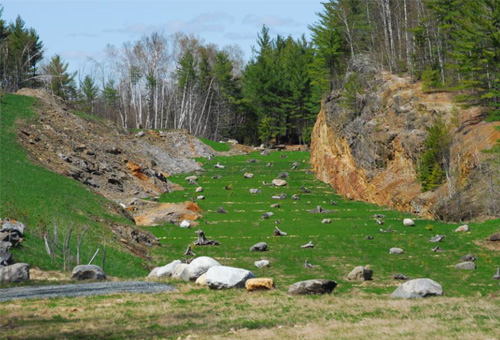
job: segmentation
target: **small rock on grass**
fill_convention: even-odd
[[[267,260],[258,260],[260,261],[255,261],[254,263],[255,267],[259,268],[270,267],[270,262]]]
[[[456,265],[455,266],[456,269],[469,270],[474,270],[476,269],[476,265],[474,262],[466,261],[464,262],[462,262]]]
[[[461,225],[463,226],[459,226],[455,231],[456,232],[469,232],[470,230],[469,226],[467,225]]]
[[[403,225],[406,226],[415,226],[415,222],[411,219],[409,218],[405,218],[403,221]]]
[[[331,293],[337,285],[336,281],[331,280],[319,279],[315,279],[311,280],[302,281],[292,284],[288,290],[288,294],[293,295],[302,295],[323,294],[327,294]]]
[[[391,248],[389,252],[391,254],[403,254],[404,252],[404,250],[403,249],[394,247],[395,248]]]
[[[353,281],[362,281],[371,280],[373,275],[373,273],[372,269],[368,266],[356,266],[347,276],[348,280]]]
[[[272,278],[249,278],[245,283],[245,287],[248,291],[263,290],[270,290],[274,288],[274,282]]]
[[[266,251],[268,250],[268,246],[267,243],[263,242],[259,242],[251,247],[250,250],[251,252],[256,251]]]

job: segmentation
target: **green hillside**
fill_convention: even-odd
[[[141,276],[146,272],[142,260],[120,250],[112,237],[111,231],[98,220],[114,221],[124,224],[130,223],[125,219],[111,214],[104,208],[110,203],[93,193],[77,181],[53,173],[33,163],[23,149],[16,141],[16,122],[21,119],[35,122],[37,118],[33,108],[36,104],[35,98],[5,94],[0,97],[0,205],[0,217],[17,219],[26,224],[28,228],[26,238],[20,247],[11,249],[16,262],[25,262],[43,269],[63,269],[62,244],[68,228],[72,225],[72,236],[70,246],[70,253],[73,258],[76,254],[76,238],[87,228],[82,237],[81,256],[82,262],[87,263],[99,247],[100,251],[93,263],[101,266],[104,247],[106,249],[106,271],[109,275],[122,277]],[[54,262],[46,252],[43,236],[47,232],[51,237],[54,233],[54,226],[57,226],[57,243]]]
[[[307,173],[309,152],[275,152],[268,156],[261,156],[258,152],[247,156],[217,157],[211,161],[201,160],[206,171],[199,176],[198,184],[203,187],[206,199],[196,201],[204,211],[199,226],[188,229],[171,226],[156,227],[151,230],[165,246],[159,250],[165,262],[181,258],[188,244],[192,244],[194,253],[198,256],[204,255],[213,257],[223,264],[250,269],[258,277],[273,277],[279,289],[287,289],[289,284],[302,280],[316,278],[330,278],[340,282],[336,292],[343,294],[357,287],[366,292],[389,294],[401,282],[393,279],[393,274],[402,273],[411,278],[429,277],[442,284],[447,296],[466,296],[487,295],[498,290],[498,283],[491,278],[500,264],[500,254],[477,245],[498,229],[500,221],[496,220],[480,223],[470,223],[471,233],[455,233],[457,225],[423,219],[361,202],[345,200],[335,194],[331,187],[315,179],[313,174]],[[166,194],[161,201],[176,202],[185,201],[195,196],[195,186],[188,186],[184,175],[171,177],[171,180],[185,186],[187,190]],[[354,267],[360,265],[370,265],[374,272],[374,280],[363,284],[349,282],[344,278]],[[477,256],[477,271],[464,271],[453,268],[466,253]],[[197,229],[203,229],[208,238],[218,240],[222,246],[193,247]],[[288,185],[282,188],[262,185],[263,181],[270,182],[281,172],[289,172]],[[254,244],[263,241],[269,244],[269,252],[249,252],[249,248]],[[436,234],[445,235],[445,240],[438,244],[443,252],[431,252],[437,244],[428,241]],[[254,267],[254,260],[267,259],[272,263],[270,268],[258,269]],[[416,222],[416,227],[404,227],[401,220],[406,217],[412,217]],[[333,212],[317,214],[308,213],[319,205]],[[390,247],[404,248],[404,255],[389,255]],[[274,226],[289,234],[282,237],[273,237]],[[385,223],[381,226],[376,223],[373,214],[383,214]],[[272,195],[287,193],[286,200],[272,200]],[[249,188],[261,188],[261,194],[249,194]],[[275,213],[268,220],[261,217],[266,211]],[[316,246],[311,249],[300,248],[310,241]],[[306,259],[316,267],[307,269],[303,265]],[[244,172],[255,173],[251,180],[243,177]],[[226,165],[224,169],[214,169],[216,162]],[[331,224],[321,224],[323,218],[331,218]],[[291,170],[293,162],[299,162],[298,170]],[[228,213],[217,213],[218,207],[223,207]],[[292,194],[297,194],[301,200],[291,200]],[[273,203],[279,203],[282,208],[270,208]],[[304,193],[301,187],[309,189],[311,193]],[[380,232],[390,227],[394,232]],[[214,179],[213,175],[222,175],[221,179]],[[249,163],[248,159],[255,159],[257,163]],[[233,190],[226,190],[225,186],[231,186]],[[273,167],[265,166],[272,161]],[[337,205],[330,205],[332,199]],[[372,240],[364,239],[372,235]]]

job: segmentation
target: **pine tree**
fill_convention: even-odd
[[[50,63],[43,68],[43,72],[47,77],[49,79],[47,85],[49,90],[54,94],[66,100],[70,99],[75,98],[76,94],[76,89],[74,79],[76,73],[68,73],[67,71],[69,64],[62,61],[61,56],[57,54],[51,59]]]
[[[94,79],[88,75],[86,75],[83,82],[82,81],[81,90],[85,100],[90,107],[93,114],[94,110],[94,103],[95,101],[98,97],[99,93],[99,89],[97,85],[95,83]]]

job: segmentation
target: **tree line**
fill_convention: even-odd
[[[26,27],[20,17],[10,24],[0,19],[0,87],[5,91],[15,91],[21,87],[42,87],[96,114],[113,120],[125,128],[172,129],[186,129],[193,134],[211,139],[234,138],[246,143],[309,143],[311,129],[322,98],[331,92],[345,87],[344,80],[350,60],[360,54],[367,55],[380,67],[394,73],[411,76],[415,80],[423,80],[425,91],[460,91],[463,104],[482,105],[490,108],[487,119],[500,120],[500,0],[328,0],[317,15],[317,21],[309,25],[310,37],[271,36],[268,27],[262,26],[250,60],[243,66],[242,53],[238,46],[217,47],[194,36],[177,33],[169,36],[156,32],[119,47],[108,45],[105,60],[91,62],[90,70],[70,74],[66,63],[57,54],[43,64],[43,45],[34,29]]]

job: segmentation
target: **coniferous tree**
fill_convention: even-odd
[[[49,64],[43,67],[44,74],[47,78],[47,86],[49,91],[54,94],[66,100],[70,99],[75,98],[76,94],[76,89],[74,79],[76,73],[70,73],[67,71],[69,64],[64,62],[58,54],[52,57]]]

